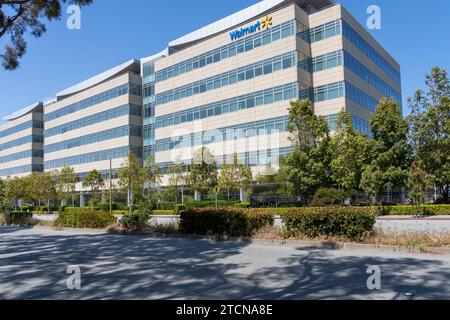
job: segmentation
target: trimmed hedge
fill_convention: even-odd
[[[4,213],[0,213],[0,221],[1,223],[5,223],[7,225],[28,225],[32,224],[33,220],[33,214],[30,212],[6,212]]]
[[[238,203],[234,204],[234,207],[239,208],[245,209],[249,209],[250,207],[250,203]]]
[[[174,212],[175,214],[179,214],[181,212],[186,210],[186,209],[185,205],[177,204],[176,206],[175,204]]]
[[[258,210],[249,210],[234,208],[201,208],[199,209],[190,209],[180,213],[180,229],[182,233],[189,234],[208,235],[231,236],[251,236],[257,231],[266,226],[273,225],[274,221],[274,217],[270,214],[264,213]]]
[[[151,215],[159,216],[166,215],[172,215],[179,214],[174,212],[176,211],[170,210],[153,210],[151,213]]]
[[[139,231],[143,231],[147,229],[149,220],[150,220],[150,215],[146,213],[138,212],[133,212],[135,213],[131,213],[124,215],[120,221],[120,223],[124,228],[126,231],[130,232]]]
[[[293,209],[282,215],[284,226],[285,235],[289,237],[302,235],[309,238],[326,237],[341,237],[353,240],[360,240],[368,233],[372,232],[376,221],[376,211],[370,208],[340,207],[330,208],[315,208]]]
[[[154,206],[156,210],[173,210],[175,209],[176,203],[155,203]]]
[[[408,216],[417,215],[419,210],[420,215],[427,216],[450,215],[450,205],[425,205],[420,207],[408,206],[390,206],[378,208],[378,214],[382,216],[396,215],[400,216],[404,216],[404,215]]]
[[[55,222],[55,225],[62,227],[69,228],[77,228],[100,229],[104,229],[117,221],[116,218],[108,213],[93,211],[87,211],[85,212],[69,212],[61,213],[58,218]]]
[[[217,202],[215,201],[195,201],[187,202],[185,205],[186,209],[191,210],[189,209],[204,208],[215,208],[217,204],[218,208],[225,208],[234,207],[234,205],[240,203],[240,201],[236,201],[218,200]]]

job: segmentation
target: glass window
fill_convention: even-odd
[[[221,81],[222,81],[222,86],[225,86],[229,84],[229,78],[227,77],[223,77]]]
[[[282,69],[282,62],[280,61],[275,61],[273,64],[273,70],[274,72]]]
[[[254,70],[252,69],[248,70],[246,72],[246,80],[249,80],[254,78]]]
[[[231,57],[235,56],[236,54],[236,47],[231,47],[228,51],[228,56]]]
[[[272,63],[267,63],[269,64],[265,64],[264,67],[264,74],[266,75],[272,73]]]
[[[245,44],[245,51],[249,51],[253,49],[253,42],[251,39],[249,42],[248,40]]]
[[[287,58],[283,59],[283,69],[286,69],[292,67],[292,58],[288,57],[290,58]]]
[[[264,97],[264,102],[265,104],[269,104],[273,103],[273,94],[271,93],[269,94],[265,94]]]
[[[221,52],[221,60],[228,58],[228,52],[229,51],[225,50]]]
[[[258,96],[256,99],[256,106],[259,106],[264,104],[264,97],[262,96]]]
[[[255,100],[252,96],[252,98],[248,98],[246,102],[247,106],[247,108],[251,108],[255,107]]]
[[[283,98],[283,94],[280,90],[280,92],[276,92],[274,95],[274,101],[281,101]]]
[[[263,69],[262,67],[259,67],[255,68],[255,77],[258,77],[262,75],[263,73]]]
[[[292,88],[290,89],[286,89],[284,92],[284,99],[286,100],[290,100],[294,98],[294,89]]]
[[[272,41],[276,41],[280,39],[281,38],[281,34],[279,30],[272,33]]]
[[[263,44],[266,45],[271,43],[272,41],[271,34],[269,33],[263,36]]]

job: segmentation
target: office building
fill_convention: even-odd
[[[60,92],[57,94],[54,102],[45,106],[45,129],[44,133],[45,143],[45,158],[44,165],[45,171],[59,170],[66,166],[74,168],[79,178],[78,191],[83,190],[81,181],[88,172],[95,169],[101,172],[106,180],[108,179],[111,159],[113,172],[118,171],[131,150],[142,162],[142,107],[140,65],[138,61],[132,60]]]
[[[130,149],[142,160],[152,156],[165,173],[173,162],[180,161],[189,166],[196,150],[205,145],[215,156],[219,166],[236,154],[258,174],[267,164],[276,165],[280,157],[293,151],[286,128],[290,101],[307,98],[311,99],[316,114],[324,117],[333,131],[336,125],[337,114],[344,109],[351,114],[354,128],[370,136],[370,117],[381,97],[393,98],[402,105],[400,67],[395,60],[342,5],[329,0],[265,0],[170,42],[164,50],[138,61],[132,60],[58,93],[53,101],[36,104],[7,118],[8,122],[0,128],[0,176],[26,174],[35,171],[53,171],[68,166],[73,167],[81,180],[91,169],[98,169],[107,179],[111,158],[116,173]],[[42,113],[45,114],[45,144],[44,163],[42,156]],[[79,183],[77,190],[83,189]]]
[[[353,125],[359,131],[370,135],[370,117],[381,97],[392,97],[401,105],[400,66],[366,30],[360,25],[342,5],[326,0],[266,0],[173,41],[163,52],[141,60],[143,81],[144,127],[144,155],[154,155],[158,164],[166,171],[172,162],[179,159],[187,164],[191,163],[194,152],[205,145],[214,153],[219,165],[237,153],[242,161],[252,166],[256,172],[270,163],[275,164],[278,158],[292,150],[286,130],[289,102],[294,99],[308,98],[312,100],[316,114],[325,117],[332,131],[335,127],[337,115],[344,108],[352,115]]]
[[[44,126],[43,117],[43,104],[39,102],[20,110],[14,114],[4,117],[5,124],[0,125],[0,178],[5,179],[9,177],[21,177],[26,176],[34,172],[43,172],[43,130]]]

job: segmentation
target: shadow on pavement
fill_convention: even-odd
[[[135,236],[99,235],[15,235],[0,229],[0,298],[5,299],[318,299],[379,298],[367,289],[366,282],[369,275],[365,272],[369,265],[381,265],[383,272],[383,290],[390,294],[390,298],[402,298],[401,293],[414,292],[416,297],[449,299],[450,271],[439,259],[428,260],[398,257],[376,258],[337,254],[325,250],[306,248],[265,247],[242,243],[163,238],[151,238]],[[66,286],[67,275],[66,270],[69,265],[80,265],[82,273],[82,290],[69,291]]]

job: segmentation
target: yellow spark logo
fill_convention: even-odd
[[[266,17],[262,19],[261,24],[262,22],[262,28],[264,29],[268,29],[271,25],[272,27],[273,22],[272,21],[272,16],[266,16]]]

